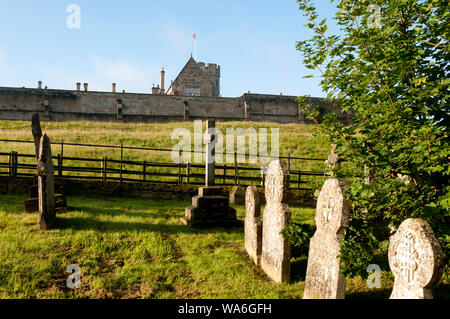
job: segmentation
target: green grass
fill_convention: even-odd
[[[244,238],[243,229],[227,229],[221,228],[198,230],[185,227],[179,220],[189,202],[159,201],[91,196],[68,196],[68,203],[73,209],[69,212],[58,215],[55,229],[47,231],[37,231],[37,213],[24,213],[23,201],[27,196],[0,195],[0,298],[222,298],[302,298],[306,268],[306,256],[293,259],[291,265],[291,283],[278,285],[269,280],[263,272],[248,258],[244,249]],[[357,278],[347,281],[347,298],[387,298],[392,288],[392,277],[383,264],[383,287],[379,289],[368,289],[364,280]],[[73,290],[66,288],[67,267],[72,264],[79,265],[82,273],[81,288]],[[293,221],[313,224],[314,209],[291,207]],[[244,219],[244,208],[236,205],[238,218]],[[444,285],[435,295],[448,288]]]
[[[194,230],[182,225],[179,219],[190,202],[159,201],[84,196],[68,197],[69,205],[74,208],[71,212],[58,215],[56,229],[48,231],[37,231],[37,213],[24,213],[22,207],[25,196],[1,195],[0,215],[0,298],[9,298],[292,298],[301,297],[303,282],[286,285],[274,285],[247,257],[243,247],[243,229],[231,229]],[[82,284],[80,290],[71,290],[66,287],[66,268],[71,264],[78,264],[82,272]],[[312,209],[294,209],[296,221],[312,214]],[[238,207],[239,218],[243,218],[243,207]]]
[[[78,143],[120,146],[121,141],[126,146],[172,149],[179,141],[170,139],[172,132],[178,128],[187,128],[191,133],[191,143],[194,150],[194,123],[190,122],[149,123],[84,122],[41,122],[42,129],[47,132],[52,142]],[[271,128],[279,128],[279,151],[281,156],[312,158],[326,158],[330,150],[330,145],[324,136],[314,136],[318,131],[318,127],[314,125],[282,124],[267,122],[217,122],[216,126],[225,135],[227,128],[240,128],[244,129],[253,128],[258,132],[260,128],[267,128],[270,136]],[[110,159],[120,160],[120,149],[97,148],[65,145],[63,153],[65,157],[77,157],[101,159],[106,156]],[[0,124],[0,139],[32,140],[30,121],[8,121],[2,120]],[[124,150],[124,160],[147,161],[166,163],[172,161],[170,152],[166,152],[135,150]],[[0,152],[8,152],[15,151],[21,154],[34,154],[34,144],[12,143],[0,142]],[[306,171],[312,170],[321,172],[325,171],[323,161],[313,161],[291,160],[291,169]],[[81,162],[83,166],[100,168],[101,164],[97,162]],[[178,173],[178,168],[158,168],[159,172]],[[53,145],[51,153],[55,156],[61,153],[61,146]],[[124,165],[123,169],[136,170],[142,170],[141,166]],[[64,166],[80,166],[80,162],[76,163],[65,159]],[[242,176],[259,176],[259,171],[242,173]],[[255,164],[244,163],[239,166],[249,166],[258,167],[263,166],[259,161]],[[21,163],[33,164],[34,158],[21,159]],[[109,163],[107,167],[119,169],[120,164]],[[0,155],[0,162],[7,163],[9,157]],[[271,137],[268,136],[268,147],[270,151]],[[201,173],[201,170],[193,169],[191,173]],[[309,176],[303,176],[303,180],[310,180]],[[81,175],[77,172],[70,172],[71,175]],[[235,163],[227,163],[227,166],[233,166]],[[222,147],[226,152],[226,142]],[[231,170],[228,170],[228,175],[232,174]],[[86,175],[94,175],[89,173],[82,173]],[[237,147],[237,139],[234,146]],[[221,174],[222,170],[216,173]],[[176,180],[175,176],[172,180]]]

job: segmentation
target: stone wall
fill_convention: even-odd
[[[14,88],[0,87],[0,120],[29,120],[31,112],[39,112],[42,120],[63,121],[95,120],[103,121],[149,122],[154,121],[170,121],[214,118],[219,121],[236,120],[263,121],[270,121],[282,123],[306,123],[304,116],[300,112],[294,96],[247,94],[234,98],[192,96],[104,92],[44,89]],[[319,98],[310,98],[311,102],[319,106],[323,115],[334,108],[332,104]],[[341,113],[340,117],[344,122],[350,119]]]

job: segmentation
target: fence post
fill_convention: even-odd
[[[301,176],[301,172],[299,169],[298,173],[297,186],[298,190],[300,187]]]
[[[58,176],[60,176],[61,178],[62,174],[62,158],[61,154],[59,154],[57,155],[58,169]]]
[[[143,179],[145,182],[146,178],[146,162],[144,159],[143,166]]]
[[[123,160],[123,143],[121,140],[121,154],[120,169],[120,183],[122,183],[122,176]]]
[[[288,171],[290,175],[290,167],[291,169],[290,160],[290,153],[288,153]]]
[[[188,162],[186,166],[186,172],[187,180],[187,184],[190,184],[190,163]]]
[[[234,156],[234,169],[235,173],[234,176],[235,185],[238,185],[238,174],[237,159],[237,155],[235,151]]]
[[[265,168],[263,165],[261,168],[261,187],[264,188],[265,186]]]
[[[12,164],[13,158],[13,151],[11,151],[9,155],[8,170],[8,176],[11,177],[12,175],[12,166],[13,162]]]
[[[178,172],[178,184],[180,185],[182,184],[183,178],[181,174],[182,163],[181,162],[182,151],[180,148],[179,153],[179,164],[178,169],[179,167]]]
[[[107,175],[107,157],[105,156],[102,160],[102,181],[106,181]]]
[[[225,184],[226,182],[226,175],[227,167],[225,162],[224,166],[223,175],[224,175],[223,180],[223,185],[227,185]]]
[[[15,176],[19,175],[18,174],[18,154],[19,153],[15,152]]]
[[[17,157],[18,159],[18,153],[14,151],[11,151],[10,156],[10,161],[9,159],[10,165],[9,165],[10,167],[9,172],[10,170],[9,176],[16,177],[17,175],[18,166],[18,162]]]

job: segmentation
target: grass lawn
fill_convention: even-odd
[[[243,229],[226,229],[222,228],[196,230],[185,227],[179,220],[189,202],[159,201],[91,196],[68,196],[68,203],[73,209],[69,212],[58,215],[56,229],[47,231],[37,231],[37,213],[24,213],[23,201],[27,196],[0,195],[0,298],[222,298],[302,298],[306,268],[306,255],[293,258],[291,265],[291,284],[277,284],[270,281],[262,271],[254,265],[245,253]],[[382,263],[382,289],[369,289],[361,278],[347,280],[347,298],[388,298],[392,287],[392,277]],[[72,290],[66,287],[67,267],[72,264],[78,264],[82,271],[81,288]],[[313,224],[314,209],[291,207],[294,222]],[[442,284],[440,289],[435,289],[435,296],[440,297],[439,290],[448,291],[448,285]],[[244,207],[236,206],[239,218],[244,219]]]

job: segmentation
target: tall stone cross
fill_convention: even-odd
[[[215,125],[215,120],[207,120],[207,130],[204,141],[206,145],[205,169],[205,186],[215,186],[215,146],[216,142]]]
[[[39,230],[45,230],[51,228],[53,225],[56,217],[54,187],[54,166],[53,166],[50,140],[45,132],[40,141],[39,152],[39,156],[37,165],[38,179],[38,190],[39,212]]]
[[[39,151],[40,141],[42,136],[42,132],[40,124],[39,114],[37,113],[32,113],[31,116],[32,135],[33,135],[35,147],[36,160],[38,161],[39,157]]]

